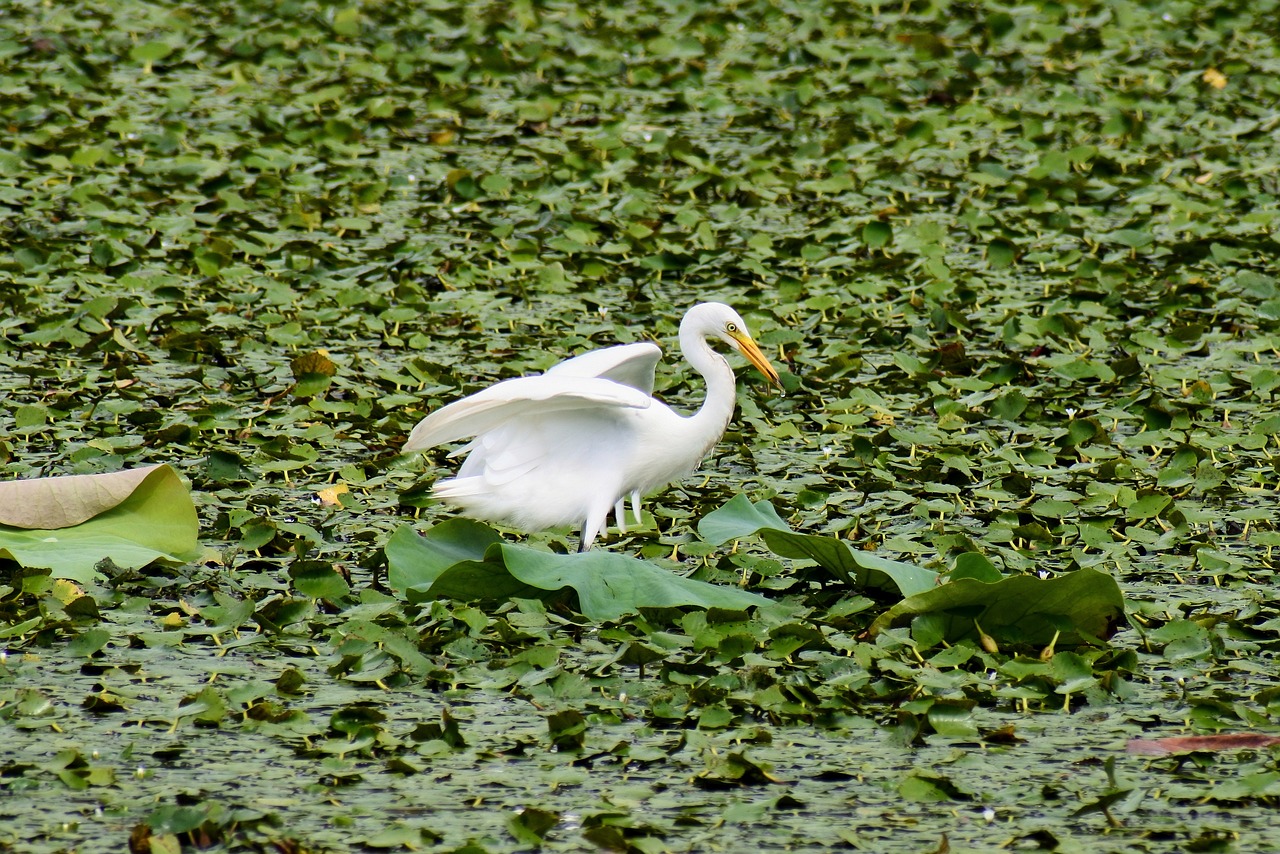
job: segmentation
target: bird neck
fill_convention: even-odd
[[[700,433],[705,432],[709,438],[708,447],[718,440],[732,416],[736,400],[736,384],[733,372],[726,359],[711,348],[704,335],[682,324],[680,332],[680,341],[683,354],[691,366],[703,377],[707,387],[706,399],[696,413],[689,418],[690,428]]]

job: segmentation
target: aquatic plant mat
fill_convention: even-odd
[[[1273,847],[1280,790],[1276,489],[1280,477],[1279,36],[1277,2],[865,3],[445,2],[14,2],[6,4],[0,47],[0,480],[20,490],[0,511],[0,848],[25,852],[620,851],[1258,851]],[[415,422],[446,401],[591,348],[652,337],[667,346],[657,392],[677,409],[696,406],[703,387],[674,350],[675,325],[689,304],[710,298],[739,308],[783,373],[784,395],[739,364],[740,413],[699,474],[647,500],[643,522],[580,558],[572,531],[523,535],[461,520],[428,493],[457,460],[397,452]]]

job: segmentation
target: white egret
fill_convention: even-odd
[[[557,364],[543,374],[506,380],[431,413],[414,428],[403,450],[416,451],[466,438],[475,438],[449,456],[468,454],[456,477],[436,483],[433,494],[476,517],[532,531],[572,524],[581,528],[580,552],[590,548],[614,510],[619,528],[625,532],[624,498],[629,495],[638,522],[640,496],[693,472],[723,434],[733,414],[736,397],[734,373],[725,358],[709,346],[708,339],[718,339],[740,352],[776,386],[780,377],[750,335],[742,318],[728,305],[705,302],[688,310],[680,324],[679,341],[685,358],[707,383],[707,397],[695,414],[683,417],[652,396],[655,369],[662,351],[653,343],[635,343],[591,351]]]

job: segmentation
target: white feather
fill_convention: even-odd
[[[696,414],[685,418],[651,396],[660,349],[646,342],[592,351],[559,363],[544,374],[503,381],[430,414],[415,427],[404,447],[408,452],[471,437],[475,438],[454,454],[467,454],[456,477],[436,483],[433,494],[477,517],[530,530],[569,525],[582,526],[581,548],[589,548],[613,511],[623,526],[623,501],[629,494],[638,520],[640,496],[693,471],[723,433],[735,405],[735,380],[728,363],[706,343],[713,336],[740,350],[776,384],[777,375],[747,333],[743,320],[728,306],[710,302],[692,307],[680,325],[680,342],[687,360],[707,381],[707,398]]]

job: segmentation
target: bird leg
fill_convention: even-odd
[[[636,522],[637,526],[642,525],[641,508],[641,495],[639,490],[634,490],[631,495],[631,506]],[[622,504],[620,499],[619,504]]]
[[[624,499],[619,498],[615,505],[614,509],[618,530],[623,534],[627,533],[625,514],[625,504]]]
[[[580,545],[578,551],[584,552],[590,549],[599,534],[606,528],[609,514],[612,507],[606,504],[602,507],[597,506],[590,511],[584,521],[581,531]]]

